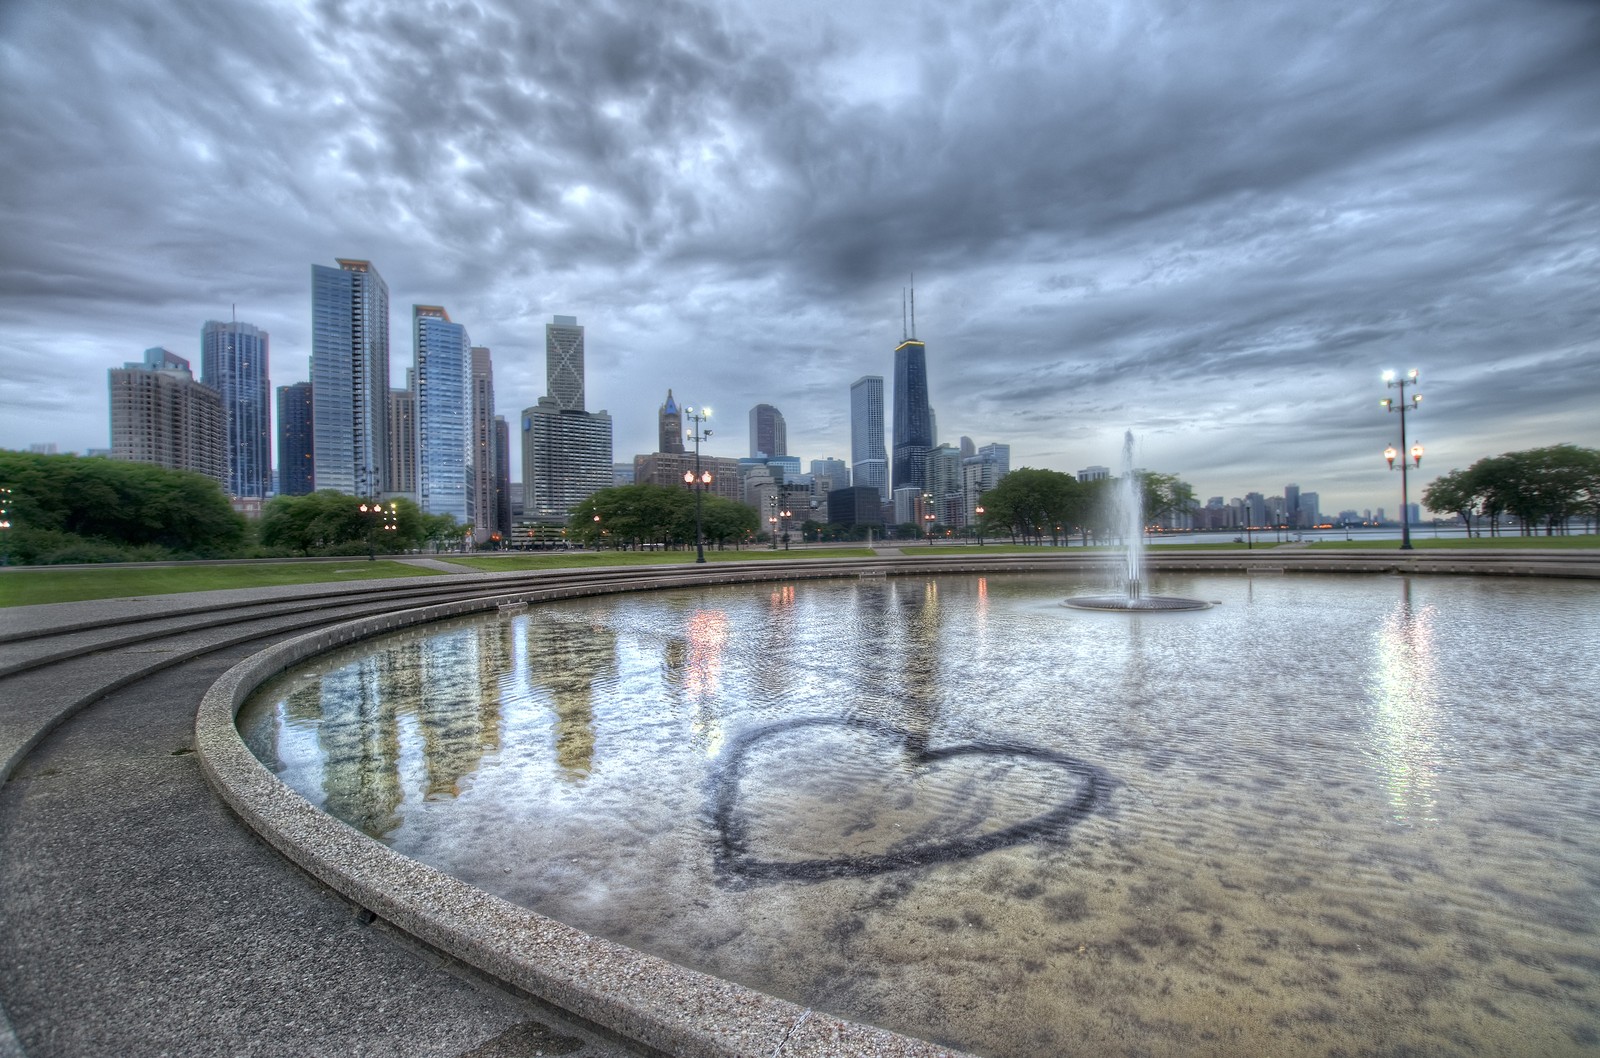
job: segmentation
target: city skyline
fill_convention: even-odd
[[[1396,425],[1379,407],[1383,369],[1421,370],[1425,407],[1409,426],[1428,449],[1411,497],[1437,474],[1504,451],[1566,442],[1600,447],[1600,339],[1595,328],[1600,208],[1592,174],[1600,167],[1600,11],[1556,0],[1322,6],[1128,3],[993,12],[974,4],[927,10],[821,3],[805,8],[687,0],[642,12],[607,4],[551,4],[532,14],[487,0],[448,28],[404,4],[337,26],[313,6],[179,0],[142,13],[101,0],[70,7],[20,0],[0,16],[0,204],[7,226],[0,376],[0,447],[105,448],[106,410],[80,383],[159,345],[198,362],[197,328],[231,313],[271,334],[273,389],[305,380],[313,342],[305,265],[355,254],[382,267],[396,305],[445,304],[494,355],[499,411],[510,417],[545,393],[541,324],[561,312],[588,322],[588,406],[610,409],[620,456],[654,451],[661,393],[717,410],[714,455],[748,450],[741,418],[759,402],[785,409],[791,451],[809,459],[849,453],[851,381],[892,372],[899,290],[914,270],[939,442],[967,435],[1010,442],[1013,464],[1065,471],[1115,462],[1123,429],[1139,438],[1138,463],[1231,498],[1298,480],[1330,510],[1398,507],[1398,485],[1381,460]]]

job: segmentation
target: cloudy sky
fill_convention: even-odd
[[[1407,425],[1428,447],[1421,478],[1503,451],[1560,442],[1600,446],[1600,6],[1590,0],[1109,0],[913,3],[894,0],[393,0],[3,0],[0,16],[0,447],[56,442],[64,452],[107,445],[106,371],[158,344],[196,361],[201,323],[230,313],[270,331],[274,386],[308,378],[311,265],[349,256],[373,260],[392,291],[395,382],[410,363],[410,305],[441,304],[494,354],[499,410],[510,419],[544,393],[543,324],[560,312],[587,326],[588,404],[615,417],[617,459],[655,448],[655,412],[665,393],[715,409],[713,453],[746,454],[748,408],[765,400],[786,414],[791,455],[849,458],[848,385],[863,373],[891,376],[907,275],[916,273],[917,334],[925,341],[941,440],[1009,441],[1015,466],[1117,466],[1123,430],[1136,433],[1141,464],[1188,479],[1202,496],[1318,490],[1325,510],[1398,505],[1398,484],[1380,458],[1398,423],[1379,408],[1382,369],[1421,370],[1425,406]]]

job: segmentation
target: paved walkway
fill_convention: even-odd
[[[484,979],[357,912],[242,827],[205,782],[191,750],[196,702],[217,676],[260,644],[235,646],[137,681],[74,715],[30,751],[0,789],[0,1000],[14,1035],[0,1021],[0,1056],[402,1055],[483,1058],[568,1054],[589,1058],[616,1058],[639,1053]],[[34,683],[28,695],[74,694],[73,680],[88,688],[131,654],[171,648],[134,645],[51,668],[52,688]],[[36,673],[9,679],[0,694],[25,693],[19,682]],[[72,614],[50,606],[52,620],[69,621]]]

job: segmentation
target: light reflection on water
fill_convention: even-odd
[[[1600,1031],[1600,792],[1600,707],[1594,696],[1600,594],[1584,583],[1311,576],[1158,578],[1151,590],[1221,602],[1206,612],[1128,615],[1065,610],[1057,601],[1086,587],[1072,578],[1031,575],[789,584],[581,600],[389,637],[324,659],[263,689],[239,720],[251,747],[305,797],[402,850],[489,890],[602,935],[823,1008],[993,1055],[1592,1053]],[[717,780],[737,758],[744,769],[731,797],[753,860],[937,861],[819,881],[755,881],[718,871]],[[994,851],[940,860],[927,851],[965,847],[1082,793],[1086,779],[1057,760],[1085,761],[1112,782],[1105,804],[1070,827]]]

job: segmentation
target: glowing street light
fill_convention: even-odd
[[[711,409],[704,407],[697,409],[691,406],[684,408],[684,414],[692,424],[685,436],[695,444],[695,464],[693,472],[685,471],[684,482],[695,491],[696,563],[705,563],[702,520],[703,491],[712,482],[712,473],[701,470],[700,455],[701,440],[708,439],[713,432],[703,425],[711,416]]]
[[[369,545],[369,561],[375,561],[376,537],[377,531],[398,531],[397,504],[391,503],[386,509],[381,502],[374,500],[369,503],[365,502],[361,503],[358,508],[361,513],[374,519],[367,529],[366,534]]]
[[[985,509],[980,503],[974,509],[977,520],[976,524],[978,535],[978,543],[980,547],[983,546],[983,517],[985,513]]]
[[[1394,371],[1384,371],[1383,378],[1387,388],[1400,390],[1398,400],[1386,398],[1380,404],[1390,413],[1398,412],[1400,416],[1399,451],[1393,445],[1386,447],[1384,455],[1391,471],[1400,452],[1406,450],[1406,413],[1419,409],[1421,395],[1414,392],[1407,402],[1405,390],[1418,384],[1418,370],[1412,369],[1404,377],[1397,377]],[[1400,462],[1402,477],[1402,502],[1401,511],[1402,537],[1401,550],[1412,550],[1409,519],[1408,462],[1402,458]],[[1423,451],[1419,442],[1411,448],[1412,465],[1419,467]]]

